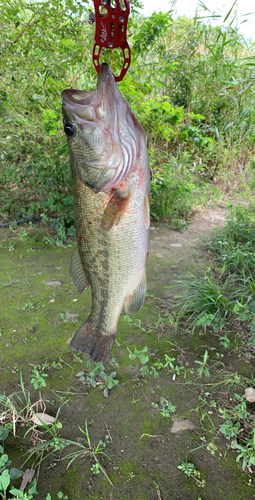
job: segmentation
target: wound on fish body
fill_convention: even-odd
[[[118,320],[124,305],[127,314],[136,314],[143,305],[146,289],[146,272],[145,268],[149,244],[149,228],[150,222],[149,203],[150,175],[145,132],[121,94],[109,66],[101,64],[96,91],[65,90],[62,94],[64,127],[68,143],[73,189],[75,222],[79,243],[73,254],[70,267],[70,275],[78,294],[91,285],[92,305],[89,316],[76,332],[71,342],[71,347],[90,355],[93,362],[106,361],[110,354],[116,335]]]

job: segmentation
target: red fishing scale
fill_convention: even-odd
[[[125,7],[123,10],[120,0],[116,0],[111,3],[111,0],[94,0],[95,14],[96,15],[90,14],[89,21],[91,24],[96,20],[95,43],[93,49],[93,62],[98,75],[100,70],[100,55],[102,47],[113,49],[120,47],[122,50],[124,60],[121,71],[119,76],[114,76],[117,82],[121,81],[125,75],[130,65],[131,59],[131,53],[129,45],[127,41],[127,25],[130,12],[130,6],[128,0],[121,0]]]

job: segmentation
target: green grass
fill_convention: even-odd
[[[255,256],[254,252],[255,242],[255,205],[252,204],[247,207],[239,205],[236,207],[230,207],[230,211],[227,217],[223,228],[218,228],[214,229],[214,233],[212,239],[207,243],[207,247],[215,258],[218,264],[226,270],[228,270],[238,275],[251,275],[255,270]]]
[[[223,227],[215,229],[212,237],[206,244],[212,263],[205,271],[197,270],[190,272],[188,279],[179,280],[177,285],[182,291],[176,298],[175,309],[181,309],[180,317],[185,318],[193,331],[197,327],[210,328],[216,333],[220,333],[222,342],[228,347],[227,330],[234,331],[239,328],[242,341],[246,343],[247,351],[253,352],[255,348],[255,290],[254,271],[255,217],[254,205],[248,207],[232,207]]]

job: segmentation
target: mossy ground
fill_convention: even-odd
[[[243,473],[232,452],[228,450],[225,439],[219,434],[216,440],[217,449],[214,455],[207,450],[203,440],[208,438],[204,423],[209,422],[208,414],[202,420],[199,411],[199,394],[210,390],[210,377],[198,382],[196,359],[200,360],[206,348],[223,367],[229,367],[231,362],[237,372],[247,372],[247,365],[232,352],[228,357],[216,338],[200,330],[192,335],[183,327],[176,330],[173,316],[164,313],[169,310],[169,301],[176,291],[169,288],[179,276],[185,276],[192,260],[198,266],[202,265],[203,240],[200,236],[210,233],[213,225],[224,218],[222,210],[214,210],[213,217],[208,213],[194,220],[186,232],[181,234],[164,225],[158,225],[151,231],[151,251],[148,261],[148,296],[141,312],[129,321],[123,312],[119,322],[117,340],[105,369],[108,374],[116,370],[119,384],[110,390],[108,398],[104,397],[100,387],[93,388],[83,384],[75,375],[86,368],[87,357],[73,352],[69,348],[68,341],[90,310],[90,291],[77,295],[69,277],[69,264],[75,243],[69,248],[47,246],[41,239],[47,230],[43,226],[31,229],[29,238],[36,236],[35,242],[20,239],[24,227],[15,230],[1,229],[0,235],[1,253],[0,286],[1,304],[0,343],[1,393],[8,395],[19,389],[21,371],[25,386],[30,392],[33,403],[39,399],[39,393],[31,383],[33,366],[45,364],[46,386],[40,390],[49,414],[55,415],[60,405],[67,400],[60,413],[61,436],[73,440],[82,436],[78,426],[83,427],[86,418],[91,441],[94,446],[110,432],[111,441],[105,450],[109,458],[103,455],[99,458],[114,486],[109,484],[102,473],[93,475],[91,471],[92,459],[84,457],[73,462],[67,471],[67,461],[58,461],[58,455],[45,460],[41,465],[38,483],[38,500],[45,500],[48,491],[55,500],[60,489],[71,500],[83,499],[106,500],[154,500],[158,498],[176,500],[220,499],[247,500],[255,497],[254,489],[248,485],[248,476]],[[173,371],[165,369],[159,372],[159,377],[141,377],[139,358],[131,362],[129,355],[137,346],[138,350],[148,345],[148,352],[155,353],[155,358],[163,358],[165,354],[176,358],[176,364],[183,367],[182,376],[173,377]],[[24,432],[19,428],[18,438],[7,438],[4,451],[9,454],[13,466],[21,467],[25,452],[31,445],[28,439],[21,439]],[[186,458],[187,454],[205,479],[205,488],[200,488],[194,479],[187,477],[178,467]],[[187,418],[196,426],[194,430],[176,434],[170,433],[173,421],[180,418]],[[177,408],[172,417],[164,417],[156,406],[164,396]],[[211,414],[210,421],[217,435],[217,415]],[[44,285],[46,281],[56,281],[62,284]],[[119,366],[114,366],[113,357]]]

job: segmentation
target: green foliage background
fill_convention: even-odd
[[[118,86],[147,132],[152,175],[152,216],[172,220],[181,229],[199,195],[206,192],[212,182],[228,182],[244,173],[247,179],[255,166],[254,153],[255,128],[254,121],[255,74],[254,69],[254,46],[245,41],[232,26],[232,11],[229,15],[229,26],[212,27],[197,18],[191,20],[185,17],[173,20],[170,13],[155,13],[149,18],[138,17],[139,0],[131,0],[132,12],[128,31],[132,54],[132,64],[125,78]],[[0,22],[1,37],[0,98],[0,131],[1,137],[0,172],[1,220],[5,221],[44,214],[51,218],[57,227],[61,225],[73,229],[72,195],[66,139],[62,130],[61,103],[61,91],[65,88],[93,89],[96,85],[97,76],[91,59],[95,27],[88,24],[88,3],[77,0],[28,1],[22,0],[2,2]],[[120,51],[103,52],[101,60],[108,60],[114,73],[118,73],[121,62]]]

